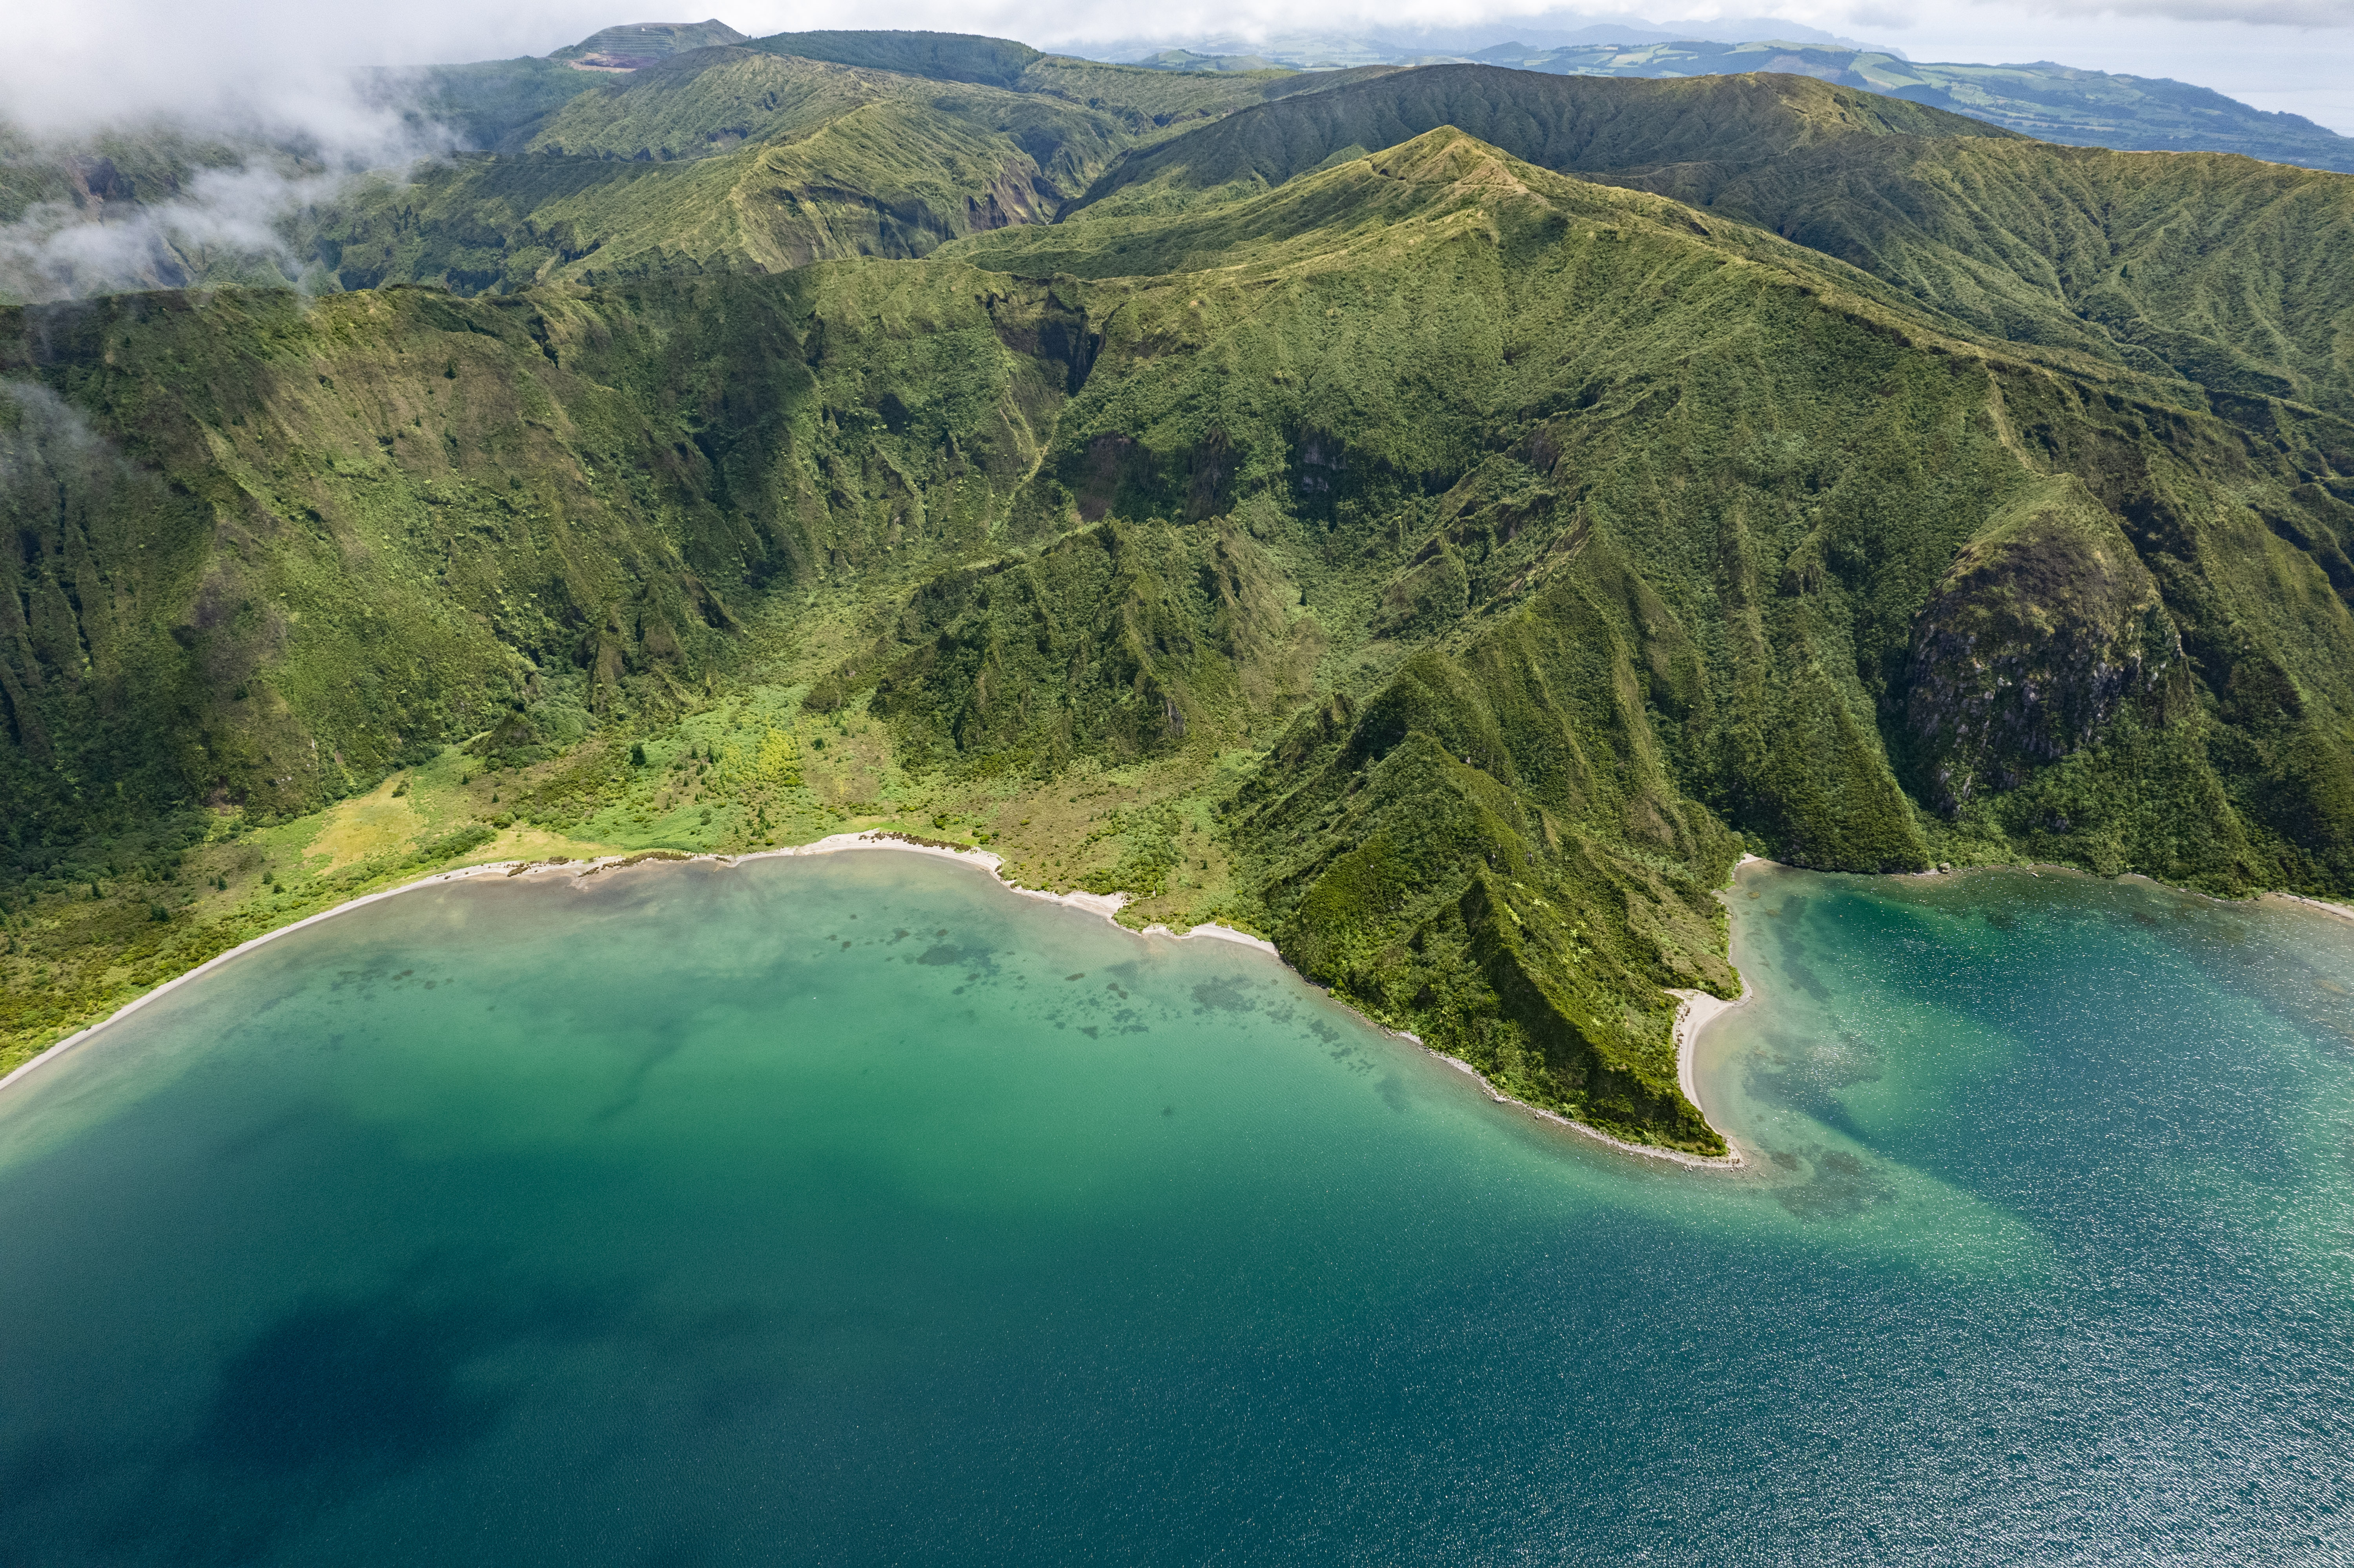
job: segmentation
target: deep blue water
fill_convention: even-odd
[[[2141,885],[2010,874],[1919,881],[1823,877],[1751,865],[1732,895],[1735,958],[1761,992],[1703,1041],[1702,1099],[1754,1158],[1743,1172],[1691,1171],[1618,1154],[1486,1101],[1459,1073],[1354,1021],[1262,954],[1224,943],[1148,941],[917,856],[876,854],[462,885],[381,902],[269,945],[148,1007],[0,1094],[0,1562],[403,1564],[995,1562],[2342,1563],[2354,1548],[2354,925],[2285,906],[2225,906]]]

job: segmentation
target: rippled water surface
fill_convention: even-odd
[[[1730,1563],[2348,1562],[2354,1539],[2354,925],[2285,905],[2228,907],[2145,885],[2009,874],[1914,882],[1748,869],[1731,895],[1736,958],[1761,994],[1711,1030],[1700,1055],[1702,1101],[1753,1156],[1742,1173],[1691,1171],[1617,1154],[1485,1101],[1458,1072],[1362,1024],[1250,948],[1140,938],[922,857],[879,853],[451,886],[382,902],[273,943],[161,1000],[0,1094],[0,1563],[553,1563],[1615,1560]]]

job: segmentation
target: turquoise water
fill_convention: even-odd
[[[2011,874],[1895,882],[1747,868],[1734,894],[1735,957],[1762,991],[1703,1041],[1702,1098],[1754,1157],[1743,1172],[1692,1171],[1618,1154],[1487,1101],[1456,1071],[1360,1023],[1248,948],[1140,938],[938,861],[884,853],[463,885],[387,900],[275,942],[163,999],[0,1096],[0,1563],[578,1563],[988,1562],[2338,1563],[2354,1551],[2354,926],[2286,906],[2226,907],[2145,885]]]

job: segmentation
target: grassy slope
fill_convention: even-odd
[[[2354,311],[2354,177],[2211,154],[2154,155],[1993,141],[1933,142],[1904,138],[1797,153],[1770,164],[1691,166],[1641,178],[1646,186],[1782,234],[1861,267],[1989,334],[2068,348],[2194,382],[2219,397],[2285,397],[2354,417],[2354,371],[2344,352]]]
[[[969,82],[1018,91],[1024,70],[1046,58],[1042,52],[1016,41],[980,36],[925,31],[829,30],[777,34],[752,41],[752,48],[780,54],[940,80]]]
[[[1211,211],[995,232],[931,260],[469,302],[401,291],[298,309],[227,296],[27,314],[10,368],[68,396],[132,461],[114,468],[21,397],[16,429],[49,476],[9,503],[40,536],[8,570],[22,626],[0,626],[15,746],[18,885],[42,889],[11,975],[10,1036],[22,1050],[137,984],[67,893],[105,855],[183,878],[263,832],[338,842],[389,827],[311,818],[230,833],[222,823],[315,810],[453,734],[477,737],[417,785],[442,815],[381,851],[394,868],[506,813],[585,843],[740,846],[873,821],[989,836],[1026,880],[1142,890],[1140,918],[1230,917],[1271,932],[1302,969],[1544,1102],[1635,1137],[1712,1146],[1673,1085],[1663,984],[1728,987],[1712,887],[1744,840],[1808,863],[1877,868],[2031,854],[2236,890],[2266,884],[2344,892],[2354,878],[2354,649],[2335,422],[2266,400],[2260,430],[2200,407],[2185,385],[2068,352],[1990,345],[1838,261],[1651,195],[1564,179],[1446,132]],[[128,873],[85,905],[134,909],[152,947],[183,917]],[[217,792],[207,852],[157,837]],[[194,736],[164,768],[144,736]]]
[[[780,34],[752,41],[749,47],[772,52],[943,81],[965,82],[1046,96],[1137,119],[1137,129],[1182,130],[1254,104],[1386,74],[1393,68],[1376,67],[1340,72],[1175,72],[1046,54],[1015,41],[970,35],[896,31],[825,31]]]
[[[305,305],[283,295],[143,296],[27,313],[10,323],[9,369],[34,372],[74,404],[31,393],[16,401],[9,503],[25,544],[5,560],[15,720],[64,778],[106,778],[152,801],[223,792],[278,813],[377,776],[419,737],[469,730],[556,669],[576,673],[585,714],[700,684],[734,620],[716,584],[806,580],[947,537],[968,548],[1000,493],[1024,472],[1060,386],[999,344],[1001,331],[1034,341],[1055,313],[1045,289],[990,281],[960,288],[958,267],[918,276],[862,271],[731,285],[672,282],[597,295],[549,290],[527,301],[469,303],[425,291],[384,291]],[[897,388],[930,445],[895,439],[871,411],[875,379]],[[168,387],[133,366],[171,365]],[[92,447],[86,418],[120,449]]]
[[[1123,151],[1175,136],[1237,109],[1383,73],[1215,75],[1149,71],[1042,55],[1025,47],[960,35],[834,33],[690,49],[627,75],[575,70],[557,58],[378,71],[364,86],[370,101],[399,111],[430,141],[444,127],[475,152],[365,180],[292,219],[285,238],[313,291],[429,281],[467,295],[563,281],[590,283],[712,271],[773,271],[835,257],[920,255],[963,233],[1053,218]],[[122,218],[179,193],[205,169],[259,162],[319,174],[299,153],[258,142],[210,144],[162,131],[111,135],[80,147],[37,145],[0,125],[0,221],[49,202],[58,224]],[[281,246],[263,244],[162,254],[143,282],[154,287],[282,283]],[[0,300],[52,297],[53,281],[0,270]]]
[[[560,280],[588,281],[695,271],[779,270],[820,260],[865,254],[913,257],[971,230],[1049,217],[1128,141],[1119,119],[1057,101],[735,48],[698,50],[576,95],[504,154],[463,158],[348,198],[320,219],[313,244],[346,288],[430,280],[470,292]]]

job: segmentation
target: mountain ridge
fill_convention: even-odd
[[[1511,44],[1480,50],[1473,58],[1520,69],[1615,76],[1720,74],[1763,70],[1804,74],[1963,113],[2049,142],[2131,151],[2220,151],[2338,172],[2354,172],[2354,142],[2300,115],[2259,110],[2207,88],[2174,80],[2107,73],[2042,61],[2004,64],[1916,62],[1880,50],[1766,40],[1741,44],[1662,43],[1632,49],[1601,47],[1532,49]]]
[[[2054,143],[2135,151],[2219,151],[2343,172],[2354,171],[2354,141],[2297,114],[2263,111],[2197,84],[2066,66],[2049,60],[2001,64],[1915,61],[1896,49],[1816,35],[1811,37],[1753,30],[1702,37],[1658,29],[1595,27],[1533,44],[1474,33],[1405,41],[1280,37],[1258,42],[1205,40],[1144,57],[1138,62],[1166,69],[1321,69],[1340,64],[1490,64],[1545,73],[1654,79],[1761,72],[1797,74],[1944,108]]]

